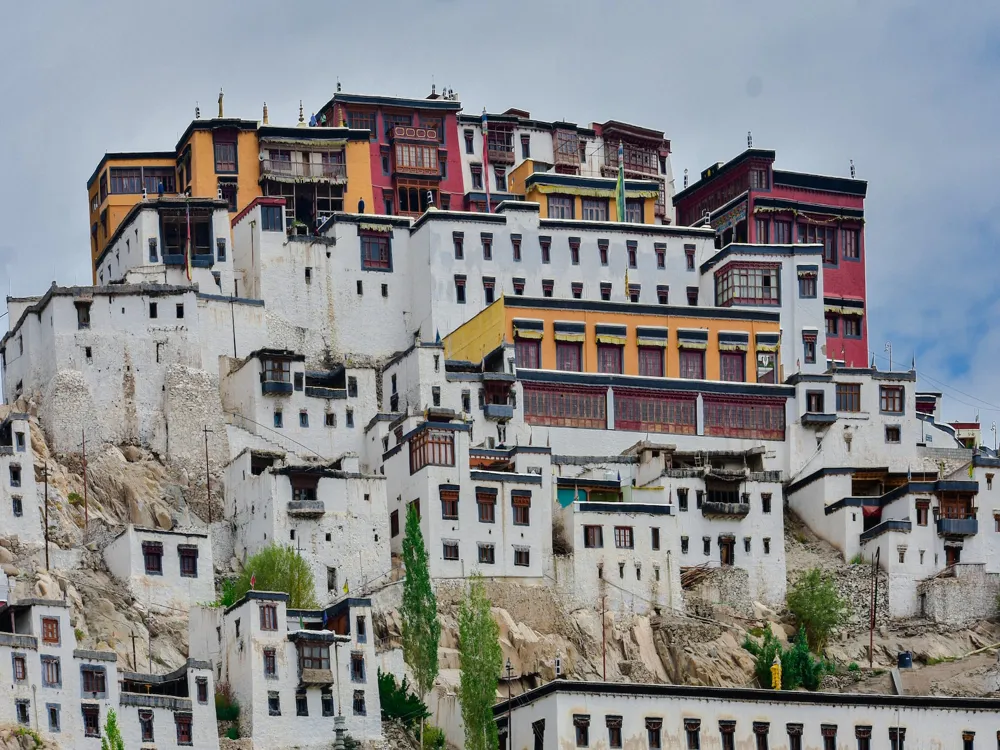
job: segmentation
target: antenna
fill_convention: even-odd
[[[752,135],[751,131],[748,130],[747,137],[747,144],[748,148],[752,148]]]

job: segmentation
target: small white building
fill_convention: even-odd
[[[146,197],[131,208],[107,243],[96,264],[98,286],[115,283],[180,285],[195,283],[203,293],[235,296],[228,202],[221,200],[175,196]],[[191,274],[188,279],[187,252],[190,256]]]
[[[219,653],[219,682],[226,684],[239,704],[241,736],[252,738],[255,747],[324,750],[332,744],[335,716],[344,716],[348,733],[358,741],[381,739],[381,718],[370,599],[344,598],[322,610],[299,611],[288,609],[286,593],[252,591],[226,611],[199,608],[193,610],[190,624],[192,657],[204,659],[203,648]],[[203,637],[202,632],[217,633],[217,650]]]
[[[26,413],[8,412],[0,422],[0,523],[8,535],[16,536],[23,544],[41,543],[44,537],[41,520],[41,511],[37,499],[29,418]]]
[[[489,578],[541,579],[551,568],[552,483],[551,452],[547,447],[501,446],[492,449],[469,446],[469,426],[461,422],[424,421],[413,418],[401,421],[394,430],[395,444],[383,455],[387,483],[390,534],[393,554],[401,554],[408,506],[416,507],[429,559],[430,575],[434,578],[464,578],[476,571]]]
[[[225,514],[233,526],[234,551],[237,557],[244,560],[272,543],[292,546],[305,559],[313,573],[318,601],[339,597],[346,585],[350,593],[363,591],[384,580],[390,570],[389,531],[385,476],[359,473],[357,457],[347,456],[335,461],[304,463],[289,462],[284,454],[244,450],[227,466]]]
[[[501,738],[500,746],[512,750],[547,750],[551,748],[702,748],[813,748],[876,747],[909,748],[971,748],[985,744],[992,747],[996,734],[996,717],[1000,702],[995,699],[934,696],[906,696],[759,690],[754,689],[582,682],[555,680],[493,707]]]
[[[193,604],[213,602],[215,598],[214,568],[211,542],[207,533],[190,530],[169,530],[137,527],[129,523],[102,551],[109,571],[125,584],[132,596],[147,607],[187,611]]]

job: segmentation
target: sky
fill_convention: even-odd
[[[219,88],[224,87],[226,115],[258,120],[266,100],[272,124],[295,124],[301,98],[307,117],[330,98],[339,79],[346,92],[422,97],[434,83],[457,91],[467,112],[524,108],[540,119],[586,123],[614,118],[664,130],[672,145],[672,164],[678,191],[686,167],[694,180],[706,166],[741,153],[752,130],[754,146],[777,150],[777,168],[848,177],[852,158],[859,178],[869,181],[866,233],[870,346],[881,369],[889,367],[884,345],[891,341],[894,365],[916,363],[922,389],[945,391],[945,417],[970,421],[978,411],[984,424],[984,442],[992,445],[991,422],[1000,423],[1000,278],[994,254],[1000,247],[1000,2],[960,0],[947,4],[885,0],[667,1],[533,0],[351,3],[305,0],[279,4],[255,0],[152,3],[44,1],[7,7],[0,69],[0,283],[13,297],[40,294],[52,283],[87,283],[90,277],[86,182],[105,151],[171,150],[200,103],[205,117],[214,115]]]

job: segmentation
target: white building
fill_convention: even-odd
[[[252,738],[255,747],[326,750],[332,744],[335,716],[345,716],[347,732],[358,741],[381,739],[381,720],[370,600],[349,598],[340,600],[323,610],[299,611],[287,609],[287,594],[252,591],[225,612],[200,608],[193,610],[190,623],[192,656],[200,659],[218,653],[219,682],[227,684],[239,704],[241,736]],[[213,645],[204,633],[218,633],[218,646]]]
[[[211,542],[207,533],[190,530],[168,530],[137,527],[129,523],[102,551],[109,571],[126,585],[133,597],[147,607],[186,612],[193,604],[213,602],[215,598],[214,569]]]
[[[729,750],[736,748],[800,748],[887,747],[926,750],[933,748],[970,748],[995,742],[996,716],[1000,703],[996,699],[926,696],[866,695],[847,693],[780,692],[752,689],[555,681],[494,706],[494,713],[501,735],[500,747],[512,750],[548,750],[552,748],[618,748],[714,747]]]
[[[390,535],[393,554],[401,554],[408,507],[412,504],[418,512],[429,560],[430,575],[435,578],[464,578],[476,571],[489,578],[540,579],[550,570],[552,509],[551,452],[548,448],[523,446],[487,449],[470,447],[468,425],[459,422],[410,420],[400,420],[394,433],[395,443],[383,456],[387,483]]]
[[[0,423],[0,523],[9,535],[15,536],[23,543],[39,543],[43,541],[41,514],[36,491],[29,419],[26,413],[8,412]]]
[[[148,197],[135,204],[125,216],[107,243],[96,263],[98,286],[115,283],[181,285],[189,283],[185,252],[190,244],[192,257],[190,282],[196,284],[203,293],[235,296],[228,202],[221,200],[169,196],[165,197]]]
[[[244,450],[227,466],[225,514],[232,521],[235,555],[244,560],[272,543],[292,546],[307,561],[313,573],[317,600],[324,601],[341,596],[345,584],[350,592],[364,591],[383,581],[390,571],[389,531],[385,476],[359,473],[357,457],[347,456],[335,461],[291,464],[285,455]]]

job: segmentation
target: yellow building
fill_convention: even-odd
[[[368,130],[309,127],[301,119],[297,127],[270,126],[264,110],[264,123],[223,117],[220,101],[220,118],[192,120],[172,152],[105,153],[88,182],[92,264],[95,278],[97,261],[128,211],[143,198],[143,190],[151,197],[189,192],[192,197],[226,199],[233,216],[261,195],[285,197],[289,230],[308,234],[333,211],[355,211],[362,199],[369,206],[373,205]]]
[[[508,180],[508,188],[512,193],[523,196],[525,200],[540,203],[540,218],[549,218],[606,221],[618,221],[616,199],[616,178],[584,177],[550,171],[551,165],[536,160],[526,159],[511,171]],[[652,180],[629,180],[625,181],[626,203],[626,218],[630,223],[656,224],[656,202],[660,192],[659,182]]]

